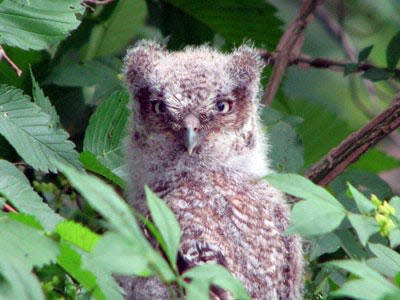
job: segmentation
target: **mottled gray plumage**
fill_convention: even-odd
[[[223,54],[207,46],[188,48],[179,52],[169,52],[155,42],[142,41],[128,51],[125,61],[125,71],[126,81],[133,98],[132,108],[133,112],[128,158],[131,180],[130,204],[144,214],[148,214],[143,193],[143,184],[147,185],[163,198],[176,215],[182,229],[182,236],[178,263],[181,273],[197,264],[212,261],[223,265],[242,281],[253,299],[301,299],[302,258],[301,245],[298,237],[283,235],[288,223],[289,210],[284,196],[259,177],[271,173],[266,155],[267,146],[258,115],[258,102],[259,84],[262,62],[253,48],[245,45],[240,47],[230,54]],[[122,280],[122,285],[126,291],[129,299],[168,299],[166,288],[154,278],[150,279]],[[228,294],[215,289],[212,294],[215,299],[230,299]]]

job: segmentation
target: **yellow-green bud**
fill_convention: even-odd
[[[375,194],[371,194],[371,200],[373,204],[377,207],[379,207],[381,204],[381,200],[379,200],[379,199]]]

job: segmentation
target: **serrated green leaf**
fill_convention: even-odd
[[[85,9],[81,4],[81,0],[72,0],[68,1],[56,0],[37,0],[33,1],[19,0],[3,0],[0,4],[0,44],[4,44],[23,49],[32,49],[37,50],[46,49],[60,41],[68,35],[70,31],[77,28],[81,21],[77,19],[77,15],[82,15]]]
[[[329,203],[334,206],[338,208],[344,209],[342,205],[325,189],[315,184],[308,179],[301,176],[297,174],[270,174],[264,178],[272,185],[276,188],[284,192],[303,199],[317,201],[321,201]]]
[[[375,82],[376,81],[386,80],[390,77],[388,72],[385,69],[373,67],[374,68],[369,69],[362,74],[362,77],[366,79],[368,79]]]
[[[124,157],[122,141],[126,134],[126,124],[128,119],[129,113],[127,106],[130,97],[124,92],[116,92],[98,107],[96,112],[90,119],[85,135],[84,144],[84,151],[88,151],[94,154],[99,161],[116,175],[124,179],[127,178],[124,165]]]
[[[92,59],[96,57],[106,56],[120,52],[125,49],[128,44],[139,32],[144,24],[145,18],[147,14],[147,9],[146,2],[143,0],[130,1],[132,0],[120,0],[117,3],[110,17],[109,17],[103,22],[95,26],[92,30],[85,59]]]
[[[57,259],[57,263],[65,270],[87,290],[91,292],[95,299],[99,299],[104,300],[106,299],[103,293],[98,286],[96,282],[96,278],[94,274],[90,271],[82,268],[82,262],[81,255],[66,242],[60,242],[60,253]]]
[[[29,266],[25,265],[24,261],[15,257],[13,252],[1,253],[0,266],[0,273],[1,277],[0,284],[0,299],[4,299],[33,300],[31,299],[40,300],[45,299],[38,279],[33,274]]]
[[[395,69],[399,61],[400,57],[400,31],[398,32],[397,32],[395,36],[393,36],[388,45],[386,51],[386,57],[387,65],[388,69],[392,70]]]
[[[368,265],[383,274],[390,277],[394,277],[400,270],[400,254],[393,250],[381,244],[368,243],[369,248],[376,257],[372,259],[368,260]]]
[[[0,257],[4,258],[4,255],[11,253],[13,257],[24,264],[30,270],[35,266],[39,267],[50,263],[55,262],[58,251],[57,244],[49,238],[41,231],[6,217],[0,217]]]
[[[40,107],[30,101],[29,97],[23,95],[21,90],[10,87],[4,85],[0,85],[0,132],[10,143],[24,160],[36,169],[47,171],[55,171],[56,169],[54,162],[58,161],[71,164],[79,168],[78,154],[74,149],[74,144],[68,140],[68,135],[64,130],[51,127],[51,117],[39,108]]]
[[[124,185],[124,181],[121,178],[116,175],[99,161],[94,154],[89,151],[82,151],[84,152],[80,153],[79,158],[85,169],[100,175],[111,181],[121,187],[125,186]]]
[[[96,245],[100,238],[100,236],[89,229],[80,224],[73,221],[65,220],[57,225],[54,231],[59,234],[62,239],[67,241],[71,243],[88,252],[91,252]]]
[[[291,213],[291,222],[286,232],[287,234],[298,233],[304,236],[322,235],[332,231],[340,225],[345,216],[346,212],[341,205],[334,205],[329,202],[322,201],[318,199],[314,199],[308,200],[301,201],[295,204]]]
[[[165,249],[163,249],[171,264],[176,268],[176,264],[179,245],[181,234],[180,226],[175,216],[166,203],[162,200],[155,194],[145,185],[145,193],[147,200],[147,202],[151,215],[153,221],[160,233],[164,243],[160,244],[165,245]]]
[[[35,216],[36,218],[46,230],[51,231],[62,219],[62,217],[55,213],[48,205],[44,203],[42,199],[32,188],[27,178],[12,164],[4,160],[0,160],[0,193],[9,200],[18,211]]]
[[[355,214],[349,214],[348,216],[349,220],[356,232],[362,245],[365,246],[371,236],[376,233],[379,232],[379,226],[376,222],[373,217]]]
[[[336,291],[332,293],[332,295],[339,296],[346,296],[353,297],[357,299],[366,299],[370,300],[375,299],[377,300],[382,298],[387,294],[395,293],[399,290],[378,273],[369,267],[365,263],[352,260],[345,260],[341,261],[333,261],[328,263],[329,265],[344,269],[360,277],[360,279],[353,280],[346,283]]]
[[[30,70],[31,74],[32,84],[32,94],[34,102],[37,105],[47,114],[51,117],[50,122],[50,126],[53,127],[60,127],[60,122],[59,117],[56,111],[54,106],[51,103],[49,99],[44,95],[43,91],[40,87],[36,81],[34,76],[32,72],[32,70]]]
[[[358,62],[362,62],[368,59],[369,56],[374,46],[373,45],[369,45],[371,46],[366,47],[359,52],[358,58]]]
[[[273,6],[262,0],[249,0],[244,2],[239,0],[226,0],[209,2],[205,6],[203,1],[167,0],[166,2],[172,4],[193,17],[201,21],[225,39],[229,46],[242,44],[244,40],[249,39],[254,42],[256,46],[267,46],[271,48],[275,47],[281,35],[281,21],[275,17],[276,10]]]
[[[209,287],[212,283],[213,284],[231,292],[234,299],[244,299],[251,300],[246,290],[238,279],[237,279],[226,269],[220,265],[216,264],[202,264],[190,269],[183,274],[183,278],[190,278],[194,281],[200,281],[204,282],[201,286],[205,286],[207,282]],[[197,289],[198,285],[197,283],[195,287]],[[188,288],[190,289],[190,285]]]
[[[353,198],[356,203],[357,207],[361,213],[366,214],[371,212],[375,210],[376,208],[372,202],[368,199],[361,193],[356,189],[349,183],[348,182],[348,187],[351,193]]]
[[[26,214],[19,212],[15,213],[8,213],[7,217],[8,216],[11,219],[15,220],[23,224],[39,230],[43,230],[44,229],[42,225],[40,223],[34,216]]]

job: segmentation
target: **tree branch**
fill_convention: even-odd
[[[0,44],[0,62],[3,59],[5,59],[11,66],[14,70],[16,72],[17,76],[21,76],[22,72],[22,70],[9,58],[4,49]]]
[[[305,0],[301,6],[299,15],[289,26],[281,38],[276,50],[277,56],[275,60],[274,67],[266,90],[262,100],[264,104],[269,105],[271,104],[275,96],[283,76],[285,70],[288,65],[288,62],[299,54],[304,41],[304,31],[308,23],[312,21],[313,17],[312,14],[316,8],[324,2],[324,0]]]
[[[333,149],[324,157],[306,172],[306,176],[315,183],[320,185],[325,186],[341,173],[352,163],[358,160],[360,156],[400,126],[400,92],[393,99],[392,103],[387,109],[365,125],[363,128],[347,137],[339,146]]]

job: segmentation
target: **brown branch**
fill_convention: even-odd
[[[6,203],[3,205],[3,211],[8,212],[12,212],[17,213],[17,210],[15,208],[10,205]]]
[[[9,63],[14,70],[16,72],[17,76],[21,76],[22,72],[22,70],[9,58],[4,49],[0,44],[0,62],[3,58],[5,59],[7,63]]]
[[[374,68],[378,68],[387,70],[386,68],[382,68],[374,65],[368,62],[354,63],[350,61],[343,61],[335,60],[324,58],[312,58],[304,54],[300,54],[297,58],[293,58],[287,62],[287,66],[297,66],[301,68],[306,68],[311,67],[315,68],[328,69],[338,72],[342,72],[345,70],[346,66],[350,64],[354,65],[352,72],[356,73],[359,72],[364,72],[370,69]],[[279,54],[275,52],[269,52],[263,49],[260,49],[259,52],[260,55],[267,64],[272,65],[276,63],[277,58]],[[396,69],[395,72],[400,72],[400,69]]]
[[[391,104],[387,109],[365,125],[363,128],[347,137],[339,146],[333,149],[317,163],[306,172],[306,176],[315,183],[320,185],[325,186],[346,169],[349,165],[358,160],[360,156],[400,126],[400,92],[394,98]]]
[[[324,2],[324,0],[305,0],[301,6],[299,15],[289,26],[281,38],[276,50],[277,55],[272,73],[266,90],[262,100],[264,104],[269,105],[272,103],[282,79],[285,70],[288,65],[288,63],[293,57],[297,57],[302,47],[304,40],[304,31],[308,23],[312,21],[313,17],[312,14],[316,8]]]

